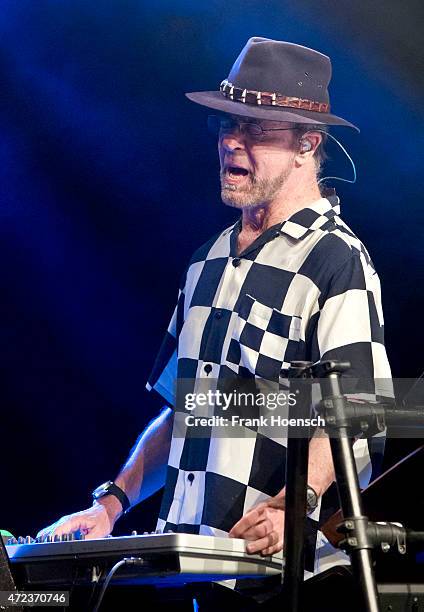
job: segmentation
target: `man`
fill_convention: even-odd
[[[148,384],[169,405],[145,430],[120,474],[95,492],[93,507],[63,518],[41,533],[59,534],[79,530],[94,538],[108,535],[123,512],[165,485],[158,529],[237,537],[248,539],[247,552],[272,554],[283,549],[285,440],[281,435],[271,436],[257,428],[249,438],[219,437],[209,427],[202,437],[173,431],[176,380],[185,380],[193,394],[208,385],[216,390],[229,380],[282,380],[293,360],[343,359],[352,362],[350,376],[368,379],[391,377],[384,346],[379,281],[365,247],[339,217],[339,200],[333,191],[321,193],[318,178],[323,157],[323,144],[328,126],[355,126],[330,112],[328,89],[331,73],[330,58],[310,49],[289,43],[251,37],[218,91],[187,94],[190,100],[223,113],[209,122],[218,126],[218,146],[221,170],[221,196],[224,203],[241,210],[241,219],[197,250],[185,271],[176,309]],[[325,542],[317,527],[332,509],[330,488],[335,476],[327,438],[314,436],[310,442],[307,571],[310,575],[332,560],[325,555]],[[367,441],[358,440],[354,445],[362,486],[368,482],[372,471]]]

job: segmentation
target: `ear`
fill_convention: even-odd
[[[314,155],[316,150],[320,144],[322,140],[322,133],[314,131],[304,133],[299,140],[298,145],[299,146],[297,155],[296,156],[296,161],[299,165],[303,165],[312,159]]]

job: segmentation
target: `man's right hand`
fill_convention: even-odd
[[[95,502],[93,506],[85,510],[64,516],[56,522],[40,531],[36,537],[56,536],[61,536],[64,534],[80,532],[88,539],[103,538],[111,533],[116,521],[122,513],[122,508],[120,502],[113,495],[108,495]]]
[[[166,407],[155,420],[151,422],[140,437],[127,462],[114,482],[126,492],[133,506],[157,491],[165,484],[167,459],[169,455],[173,423],[173,412],[170,408]],[[56,522],[40,531],[38,536],[42,537],[68,534],[80,531],[89,539],[107,537],[112,531],[115,523],[123,513],[123,509],[119,500],[112,493],[99,498],[91,508],[63,517]]]

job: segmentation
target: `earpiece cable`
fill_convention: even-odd
[[[331,134],[323,130],[317,129],[312,130],[317,131],[324,134],[335,142],[341,149],[348,159],[351,164],[353,171],[353,179],[349,179],[335,176],[325,176],[318,180],[318,185],[324,181],[332,179],[341,181],[353,184],[356,182],[357,178],[356,166],[352,158],[349,154],[346,149],[341,143],[338,139]]]

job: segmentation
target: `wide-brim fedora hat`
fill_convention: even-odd
[[[306,124],[321,124],[331,126],[344,126],[359,130],[355,125],[331,112],[328,88],[331,78],[332,70],[330,58],[315,50],[293,43],[252,36],[248,41],[235,62],[227,78],[222,81],[218,90],[186,93],[191,101],[218,111],[246,117]]]

